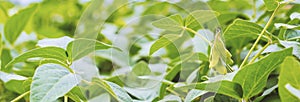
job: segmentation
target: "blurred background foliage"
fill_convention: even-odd
[[[106,76],[113,76],[115,71],[124,67],[131,66],[139,62],[144,61],[150,64],[166,63],[176,63],[176,59],[181,55],[187,54],[194,50],[198,52],[204,53],[204,56],[208,56],[210,51],[197,48],[189,47],[184,47],[184,42],[188,39],[183,37],[174,44],[168,45],[165,49],[152,56],[148,56],[148,46],[161,36],[168,33],[179,33],[177,32],[162,31],[156,29],[151,26],[151,22],[158,19],[175,14],[180,13],[184,16],[188,15],[185,10],[204,9],[210,9],[219,12],[218,21],[223,31],[237,19],[248,20],[264,26],[272,12],[266,10],[262,0],[173,0],[169,1],[188,8],[184,10],[169,3],[164,0],[160,2],[155,2],[152,0],[137,0],[138,2],[121,7],[110,16],[106,21],[98,35],[96,40],[110,44],[114,41],[121,40],[124,42],[115,45],[128,50],[129,57],[125,57],[116,55],[116,58],[110,58],[106,53],[110,51],[97,51],[94,60],[100,75]],[[35,48],[39,48],[38,41],[49,38],[60,38],[65,36],[73,38],[80,19],[86,9],[91,2],[90,0],[0,0],[0,32],[2,37],[0,54],[1,56],[1,71],[8,73],[12,73],[26,77],[26,80],[22,80],[0,81],[0,102],[6,102],[13,99],[28,90],[33,74],[39,63],[34,61],[27,61],[22,64],[18,64],[9,68],[4,69],[5,65],[15,57],[27,51]],[[22,10],[39,5],[26,24],[24,28],[13,44],[4,37],[4,26],[14,14],[18,14]],[[300,3],[293,3],[286,5],[279,10],[273,22],[282,23],[299,24],[299,19],[291,20],[289,16],[295,12],[300,12]],[[241,48],[237,48],[232,44],[225,44],[232,54],[235,65],[241,64],[241,60],[251,46],[251,43],[246,43]],[[208,71],[208,62],[200,63],[196,61],[187,62],[189,68],[182,70],[182,73],[191,73],[200,66],[206,68],[200,70],[198,74],[205,75]],[[300,32],[299,29],[288,29],[282,28],[277,30],[273,23],[268,31],[278,35],[281,29],[287,30],[284,38],[299,39]],[[99,98],[104,92],[98,86],[93,85],[83,88],[87,93],[87,99]],[[104,0],[104,5],[117,5],[120,3],[129,2],[126,0]],[[278,80],[273,76],[278,76],[278,73],[275,73],[269,77],[267,88],[271,88]],[[182,74],[182,76],[174,78],[172,82],[185,81],[189,74]],[[117,83],[120,87],[124,83],[118,83],[119,79],[112,78],[107,80]],[[274,92],[268,98],[273,97],[278,98],[278,93]],[[232,100],[231,98],[217,94],[222,98],[221,100],[225,99]],[[135,98],[145,98],[134,94],[130,95]],[[29,101],[28,96],[20,101]],[[143,16],[137,20],[131,18]],[[107,7],[103,10],[116,9]],[[119,35],[119,38],[115,39],[115,35]],[[180,50],[178,50],[177,46],[181,46]],[[16,21],[14,25],[19,25]],[[262,45],[267,42],[261,42]],[[254,42],[253,38],[250,42]],[[198,80],[203,82],[203,79]],[[149,15],[156,15],[154,16],[148,16]]]

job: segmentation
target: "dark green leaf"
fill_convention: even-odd
[[[267,81],[267,79],[270,73],[277,68],[277,66],[283,62],[284,58],[291,55],[292,53],[292,48],[288,48],[280,51],[274,52],[267,56],[261,59],[257,62],[245,66],[241,69],[238,72],[235,76],[233,80],[234,82],[238,83],[242,86],[244,94],[243,93],[243,98],[246,99],[248,99],[260,93],[266,85]]]

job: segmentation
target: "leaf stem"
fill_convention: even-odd
[[[270,42],[268,42],[255,56],[250,60],[249,64],[253,63],[258,56],[270,45]]]
[[[12,100],[11,102],[16,102],[21,99],[25,96],[31,92],[29,91],[28,91],[24,93]]]
[[[206,42],[211,46],[212,44],[209,40],[205,38],[205,37],[194,30],[186,27],[183,27],[183,29],[184,29],[191,32],[196,35],[198,36]]]
[[[280,6],[280,3],[273,12],[269,20],[261,32],[253,45],[248,53],[240,66],[241,69],[243,66],[244,66],[250,55],[253,51],[254,49],[258,44],[258,43],[265,32],[272,22],[273,18],[274,20],[275,15],[278,10]]]
[[[68,96],[64,96],[64,102],[68,102]]]

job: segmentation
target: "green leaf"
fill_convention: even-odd
[[[230,25],[228,27],[225,31],[224,34],[225,41],[227,45],[232,46],[236,48],[241,48],[246,45],[250,43],[250,41],[255,40],[261,32],[264,29],[261,26],[252,22],[237,19]],[[267,39],[263,36],[262,40],[268,41],[267,40]],[[267,33],[263,35],[268,35],[270,33],[266,32]],[[238,42],[240,43],[235,43]]]
[[[196,98],[202,95],[207,93],[207,91],[204,91],[193,89],[192,90],[188,92],[187,96],[185,98],[184,102],[191,102]]]
[[[21,33],[32,16],[38,7],[38,5],[35,5],[31,7],[23,10],[9,18],[5,25],[4,30],[4,34],[6,39],[7,39],[12,45]]]
[[[295,88],[289,84],[286,84],[285,88],[293,95],[296,96],[300,101],[300,90]]]
[[[280,4],[278,4],[277,0],[264,0],[265,5],[268,11],[272,11],[276,9],[276,7]]]
[[[64,96],[67,93],[78,84],[81,80],[76,74],[71,73],[65,68],[57,64],[45,64],[38,67],[33,77],[33,81],[31,85],[30,100],[32,102],[51,102],[56,100],[60,97]]]
[[[161,38],[154,42],[156,43],[152,44],[152,46],[151,46],[149,55],[151,55],[155,52],[161,48],[166,46],[178,39],[180,38],[180,36],[175,34],[168,34],[161,37]]]
[[[8,67],[16,63],[21,62],[27,61],[27,59],[32,58],[48,58],[55,59],[62,62],[66,63],[67,58],[66,51],[64,49],[57,47],[45,47],[41,48],[37,48],[26,52],[18,56],[11,61],[5,66]],[[59,64],[61,64],[60,62]]]
[[[11,74],[0,71],[0,79],[5,83],[11,80],[25,80],[28,78],[19,75]]]
[[[176,15],[172,15],[168,17],[163,18],[159,20],[153,22],[152,25],[153,25],[158,28],[167,30],[172,31],[178,31],[182,30],[183,24],[183,20],[181,16],[177,14]]]
[[[200,83],[192,84],[187,86],[177,87],[180,88],[184,89],[188,88],[192,88],[205,91],[213,92],[217,92],[217,93],[229,96],[233,98],[240,99],[242,99],[243,94],[242,87],[237,83],[229,81],[224,80],[224,81],[213,82],[209,83]]]
[[[241,69],[238,72],[235,76],[233,80],[234,82],[238,83],[242,86],[244,94],[243,93],[243,98],[246,99],[248,99],[260,93],[266,85],[267,81],[267,79],[270,73],[277,68],[277,66],[283,62],[284,58],[291,55],[292,53],[292,48],[288,48],[280,51],[274,52],[256,62],[245,66]]]
[[[115,98],[119,101],[124,102],[133,102],[133,101],[129,95],[128,95],[126,91],[116,84],[114,83],[102,80],[103,79],[94,78],[93,82],[95,82],[95,83],[103,88]]]
[[[200,28],[203,28],[201,27],[205,25],[203,24],[211,20],[216,19],[219,14],[219,13],[216,12],[211,10],[198,10],[191,12],[185,19],[185,24],[184,26],[192,29],[197,30]]]
[[[116,48],[114,49],[120,50],[119,48],[115,47],[114,47],[111,45],[95,40],[91,39],[79,38],[80,39],[76,39],[68,44],[67,49],[67,51],[69,55],[68,55],[71,59],[69,60],[75,61],[73,60],[77,60],[83,57],[96,50],[107,49],[112,48]]]
[[[147,75],[151,74],[151,72],[150,68],[149,68],[147,63],[143,61],[140,61],[140,62],[133,66],[132,71],[135,75],[140,76]]]
[[[75,86],[77,87],[74,87],[71,91],[67,93],[67,96],[73,100],[73,101],[78,102],[87,102],[87,100],[85,96],[84,95],[84,94],[80,88],[81,87]]]
[[[279,93],[281,100],[281,101],[286,102],[290,101],[291,102],[299,102],[300,100],[300,98],[298,98],[286,88],[286,84],[287,86],[288,84],[295,88],[299,90],[300,88],[300,76],[299,72],[300,68],[300,62],[296,59],[294,57],[290,56],[291,57],[286,57],[284,61],[281,65],[281,67],[280,72],[278,86],[279,84]]]

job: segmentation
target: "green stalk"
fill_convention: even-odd
[[[270,42],[268,42],[255,56],[250,60],[249,64],[253,63],[258,56],[259,58],[259,56],[270,44]]]
[[[68,96],[64,96],[64,102],[68,102]]]
[[[21,99],[25,96],[31,92],[29,91],[28,91],[24,93],[19,96],[11,101],[12,102],[16,102]]]
[[[252,53],[254,49],[258,44],[258,43],[265,32],[272,22],[273,18],[274,20],[275,15],[278,10],[280,6],[280,3],[273,12],[269,20],[266,25],[261,32],[253,45],[248,53],[240,66],[241,69],[243,66],[244,66],[250,55]]]

